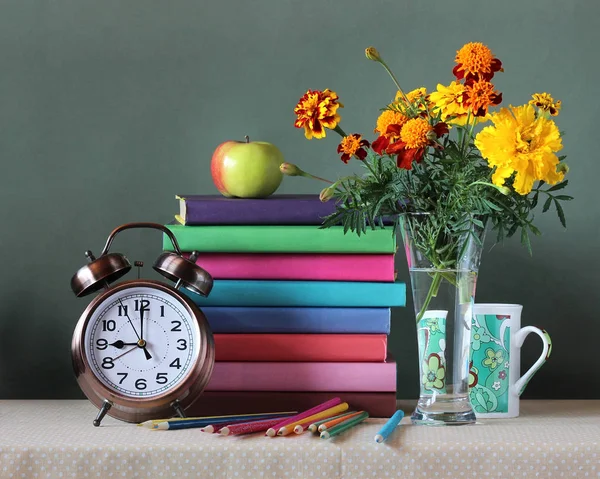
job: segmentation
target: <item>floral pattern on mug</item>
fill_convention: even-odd
[[[496,351],[492,348],[488,348],[485,352],[487,357],[483,360],[482,364],[491,370],[495,370],[504,360],[504,350],[498,350]]]
[[[422,384],[427,389],[440,389],[444,388],[445,368],[442,364],[441,359],[437,354],[433,353],[428,356],[427,361],[423,362],[422,369]]]
[[[482,343],[488,343],[491,339],[490,335],[488,334],[486,329],[482,327],[474,329],[472,336],[472,349],[476,351],[481,348]]]
[[[469,398],[476,413],[502,413],[508,411],[510,348],[510,327],[503,328],[503,323],[510,317],[505,315],[475,315],[472,324],[470,360],[472,365],[470,369],[469,382],[470,391]]]
[[[446,321],[443,313],[437,316],[433,313],[427,317],[422,318],[417,325],[417,330],[419,357],[421,384],[421,392],[425,394],[429,394],[435,391],[437,393],[446,393],[446,388],[445,376],[446,372],[446,357],[445,353],[446,345]]]

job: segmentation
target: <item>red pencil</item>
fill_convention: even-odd
[[[281,422],[281,417],[276,419],[270,419],[247,422],[228,425],[220,429],[219,433],[224,436],[231,435],[251,434],[250,433],[265,431]]]

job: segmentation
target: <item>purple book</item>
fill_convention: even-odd
[[[176,197],[180,202],[180,214],[175,216],[176,220],[183,225],[319,225],[323,223],[323,218],[335,212],[335,201],[324,202],[319,201],[319,195],[276,195],[263,199],[249,199],[229,198],[219,195],[177,195]]]

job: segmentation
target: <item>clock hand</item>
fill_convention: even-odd
[[[113,357],[113,362],[131,352],[135,350],[137,348],[132,348],[130,349],[118,356],[114,358]]]
[[[116,347],[117,349],[121,349],[125,346],[137,346],[138,344],[137,342],[133,343],[126,343],[121,340],[118,340],[108,345]]]
[[[127,310],[123,304],[121,299],[119,297],[119,302],[130,324],[139,340],[141,340],[141,338],[134,326],[127,312]]]

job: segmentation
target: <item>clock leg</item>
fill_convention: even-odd
[[[186,417],[186,415],[184,411],[179,402],[179,400],[176,400],[172,402],[171,405],[179,417],[184,418]]]
[[[107,400],[104,400],[103,405],[97,415],[92,424],[96,427],[100,426],[102,420],[110,409],[112,407],[113,403]]]

